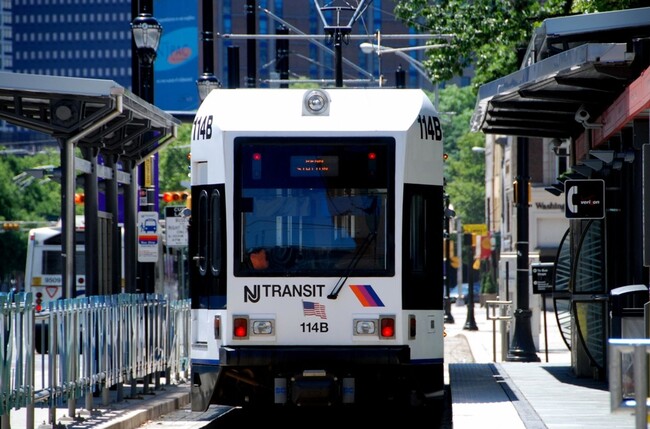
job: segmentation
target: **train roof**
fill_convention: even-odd
[[[317,115],[304,114],[304,103],[305,95],[314,91],[313,89],[262,89],[242,88],[213,90],[202,104],[197,113],[197,118],[212,115],[212,126],[224,131],[270,132],[277,131],[364,131],[405,131],[410,129],[417,117],[425,111],[429,114],[436,114],[433,104],[424,91],[417,89],[361,88],[358,89],[340,88],[321,90],[329,99],[328,112]]]

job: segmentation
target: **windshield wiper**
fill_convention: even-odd
[[[334,288],[327,297],[329,299],[336,299],[340,291],[349,277],[351,272],[356,266],[361,259],[367,249],[371,243],[377,235],[376,231],[372,231],[366,238],[362,244],[357,250],[349,264],[345,270],[343,275],[337,282]]]

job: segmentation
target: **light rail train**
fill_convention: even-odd
[[[437,111],[422,90],[377,88],[369,89],[337,88],[333,89],[221,89],[212,91],[198,110],[193,123],[191,149],[191,212],[189,243],[192,326],[191,340],[192,410],[205,410],[211,404],[242,406],[340,406],[386,403],[418,405],[441,399],[444,388],[443,363],[443,135]]]

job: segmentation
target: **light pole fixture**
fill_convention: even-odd
[[[134,42],[137,52],[138,62],[144,73],[140,81],[140,88],[138,88],[138,95],[148,102],[153,104],[153,64],[156,57],[163,28],[158,21],[150,13],[142,12],[131,22],[132,33]]]
[[[140,13],[131,23],[133,37],[140,62],[144,65],[152,65],[156,57],[162,32],[162,25],[149,13]]]
[[[207,96],[212,90],[222,88],[222,84],[218,78],[214,74],[208,73],[203,73],[197,81],[197,86],[200,100],[204,101]]]

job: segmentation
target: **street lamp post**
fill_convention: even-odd
[[[131,24],[133,39],[138,60],[137,71],[133,73],[134,80],[138,84],[134,86],[134,92],[145,101],[154,104],[154,93],[153,66],[162,33],[162,26],[152,15],[152,0],[146,0],[139,3],[140,11]],[[141,211],[156,211],[158,179],[157,178],[157,155],[153,158],[148,158],[138,166],[138,180]],[[144,293],[154,293],[154,273],[155,263],[147,262],[139,262],[140,283]]]
[[[528,262],[529,245],[528,241],[529,229],[528,202],[529,196],[528,185],[529,181],[528,174],[528,139],[523,137],[517,137],[517,186],[515,187],[517,212],[517,241],[516,245],[517,259],[517,289],[514,333],[506,359],[507,361],[528,362],[539,362],[540,358],[536,354],[532,336],[531,319],[532,313],[529,307],[529,275]]]
[[[137,73],[132,74],[137,78],[138,85],[134,85],[138,95],[145,101],[154,104],[154,64],[163,29],[159,22],[152,16],[153,6],[153,0],[143,0],[138,2],[139,10],[134,7],[133,11],[138,13],[131,23],[133,39],[136,50],[138,61]],[[158,178],[158,154],[148,158],[138,166],[139,206],[139,211],[152,211],[157,212]],[[141,288],[141,293],[155,293],[155,262],[142,262],[138,261],[137,265]],[[149,375],[144,377],[144,391],[148,393]],[[128,239],[136,239],[137,231],[132,230]],[[160,382],[160,376],[156,373],[155,382],[157,387]],[[136,382],[132,381],[130,387],[134,395]],[[138,205],[132,201],[129,207],[137,207]],[[145,326],[150,322],[145,317]],[[133,191],[130,198],[133,198]]]

